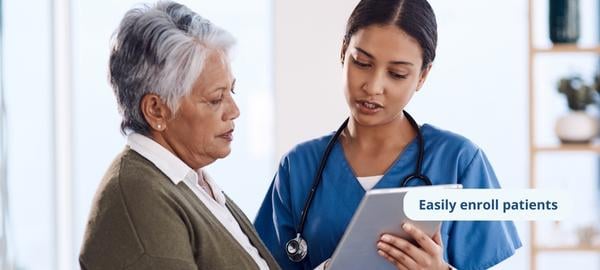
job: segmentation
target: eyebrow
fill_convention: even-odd
[[[211,91],[211,93],[212,93],[225,90],[234,89],[236,81],[236,78],[234,78],[231,85],[230,85],[219,87]]]
[[[408,65],[413,66],[414,64],[410,62],[404,61],[391,61],[388,63],[395,65]],[[365,55],[369,58],[374,59],[376,58],[371,54],[364,50],[358,47],[355,47],[356,50]]]

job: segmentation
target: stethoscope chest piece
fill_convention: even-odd
[[[302,238],[300,234],[297,234],[296,238],[294,238],[290,240],[286,243],[286,252],[290,260],[294,262],[299,262],[303,260],[306,256],[307,254],[307,242]]]

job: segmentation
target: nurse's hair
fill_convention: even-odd
[[[436,18],[432,8],[426,0],[361,0],[355,8],[349,18],[347,24],[341,52],[341,60],[343,65],[346,51],[349,45],[350,40],[355,33],[363,28],[373,25],[395,25],[420,43],[422,51],[422,70],[426,69],[428,65],[432,63],[435,57],[437,42],[437,27]]]
[[[229,50],[234,44],[234,39],[230,34],[194,12],[185,6],[174,2],[166,1],[161,1],[153,5],[144,5],[130,10],[126,13],[114,35],[112,49],[109,62],[109,79],[117,99],[119,111],[122,115],[121,130],[124,134],[131,131],[147,135],[151,129],[141,111],[140,103],[144,95],[152,93],[158,95],[167,105],[172,112],[176,112],[178,108],[180,99],[190,93],[197,78],[203,70],[207,57],[211,51],[215,51],[226,57]],[[229,61],[225,57],[222,61]]]

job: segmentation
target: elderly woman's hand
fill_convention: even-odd
[[[390,234],[385,234],[381,236],[380,240],[377,244],[378,254],[385,258],[393,264],[399,269],[451,269],[449,265],[443,260],[443,249],[440,231],[438,230],[433,237],[430,237],[422,231],[409,223],[405,223],[402,227],[412,238],[416,240],[419,246],[417,246],[406,240]]]

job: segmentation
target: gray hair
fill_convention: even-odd
[[[121,131],[125,134],[129,131],[145,134],[149,134],[150,128],[141,111],[140,102],[145,95],[150,93],[157,94],[168,106],[172,112],[176,112],[178,108],[180,99],[190,93],[194,83],[203,69],[205,60],[211,50],[217,50],[226,55],[235,42],[230,34],[194,12],[185,6],[174,2],[161,1],[152,6],[146,5],[129,10],[125,15],[115,33],[109,64],[109,79],[115,93],[122,118]]]

